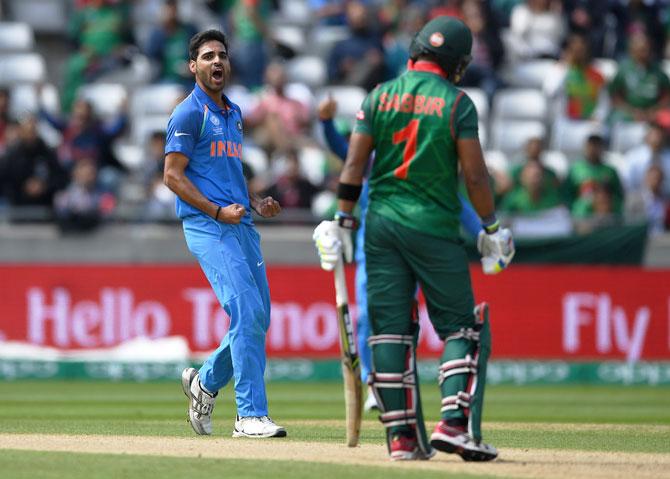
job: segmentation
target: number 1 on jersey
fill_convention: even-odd
[[[394,176],[404,180],[407,178],[409,166],[415,155],[416,151],[418,127],[419,127],[419,119],[413,119],[402,129],[394,133],[392,140],[394,145],[395,145],[405,142],[403,153],[403,160],[401,165],[394,170]]]

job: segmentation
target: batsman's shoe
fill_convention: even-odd
[[[496,448],[488,444],[481,442],[477,442],[469,435],[465,432],[465,428],[449,426],[443,419],[436,426],[434,431],[431,436],[431,446],[438,450],[448,453],[457,453],[464,461],[490,461],[494,459],[498,456],[498,452]]]
[[[417,441],[415,437],[400,433],[392,436],[390,444],[390,459],[393,461],[416,460],[427,460],[435,455],[435,451],[433,448],[428,455],[419,449]]]
[[[379,410],[379,406],[376,397],[372,391],[372,388],[368,388],[368,392],[366,400],[364,404],[364,409],[367,413],[368,412],[375,410]]]
[[[181,378],[182,388],[189,401],[188,421],[197,435],[210,435],[212,431],[211,415],[215,404],[216,394],[212,395],[202,389],[199,379],[199,372],[193,368],[187,368],[183,370]]]
[[[258,438],[281,437],[285,437],[287,434],[285,428],[278,425],[268,416],[263,416],[259,417],[253,416],[243,417],[237,416],[232,437],[247,437]]]

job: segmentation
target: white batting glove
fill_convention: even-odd
[[[501,272],[510,264],[515,253],[515,247],[511,231],[506,228],[502,228],[493,233],[489,234],[483,230],[478,234],[477,247],[482,256],[481,260],[483,270],[485,274],[496,274]]]
[[[323,221],[314,229],[313,237],[319,256],[321,267],[327,271],[333,271],[342,252],[342,242],[340,239],[339,227],[336,221]]]

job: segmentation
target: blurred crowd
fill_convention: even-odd
[[[0,205],[11,221],[55,221],[64,232],[87,231],[106,221],[172,221],[174,198],[162,181],[165,128],[170,111],[194,85],[188,69],[187,42],[196,31],[209,27],[221,27],[230,38],[233,79],[227,95],[242,107],[245,118],[244,170],[252,192],[272,194],[285,208],[284,221],[313,222],[331,213],[341,161],[330,149],[323,132],[325,122],[333,121],[339,136],[348,137],[360,102],[368,91],[405,70],[412,36],[428,19],[445,14],[461,18],[474,33],[472,61],[460,84],[471,97],[479,111],[481,139],[501,213],[521,235],[568,234],[628,221],[647,222],[655,234],[670,227],[670,59],[670,2],[649,0],[206,0],[185,2],[176,0],[74,0],[59,40],[68,42],[70,54],[58,60],[59,69],[31,77],[0,75]],[[1,27],[22,22],[7,7],[0,12],[0,73],[8,71],[9,60],[51,51],[45,45],[13,46]]]

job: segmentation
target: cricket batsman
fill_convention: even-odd
[[[360,195],[366,162],[374,149],[375,161],[369,176],[369,202],[366,217],[365,243],[368,310],[372,334],[369,339],[374,367],[369,381],[381,409],[380,419],[386,428],[388,450],[392,460],[429,459],[437,450],[460,455],[465,461],[487,461],[497,458],[496,448],[482,441],[481,424],[487,362],[492,348],[487,306],[475,308],[466,254],[459,236],[460,203],[457,195],[459,166],[463,176],[470,200],[482,223],[483,232],[477,240],[485,273],[497,273],[509,264],[515,252],[510,230],[500,228],[478,135],[477,113],[471,99],[455,86],[470,61],[472,34],[460,20],[442,15],[428,22],[411,42],[408,72],[379,86],[366,97],[358,114],[338,188],[338,207],[335,220],[317,228],[315,235],[322,265],[336,259],[357,221],[351,214]],[[431,323],[445,344],[439,369],[439,384],[441,392],[441,418],[428,439],[423,419],[415,357],[418,330],[414,301],[417,282],[423,290]]]

